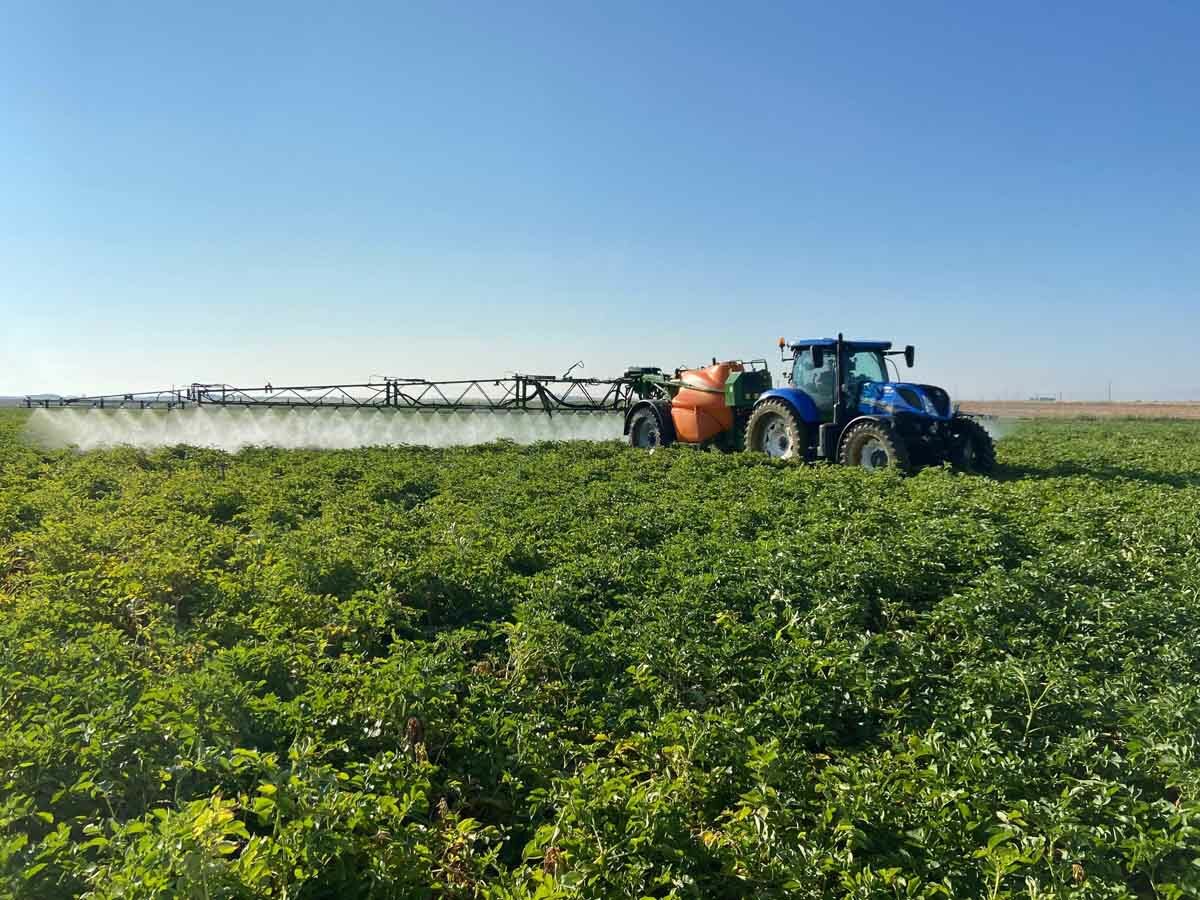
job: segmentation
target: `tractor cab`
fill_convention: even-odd
[[[899,351],[892,350],[892,343],[885,341],[850,341],[825,338],[780,343],[784,362],[786,384],[811,398],[822,422],[846,420],[854,414],[876,414],[913,416],[939,421],[948,420],[952,414],[949,395],[940,387],[901,381],[892,357],[903,356],[909,368],[915,363],[915,349],[910,345]],[[889,367],[896,376],[894,380],[889,377]]]

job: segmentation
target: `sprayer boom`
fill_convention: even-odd
[[[274,408],[360,408],[447,411],[621,412],[627,409],[645,370],[638,369],[614,379],[576,378],[562,376],[513,374],[502,378],[442,381],[385,377],[360,384],[237,387],[218,383],[193,383],[186,387],[168,390],[54,398],[26,397],[23,404],[29,408],[170,409],[203,406]]]

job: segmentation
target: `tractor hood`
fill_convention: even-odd
[[[909,414],[936,420],[948,420],[953,414],[949,394],[940,387],[913,383],[889,382],[867,382],[861,385],[858,400],[858,411],[864,414],[886,415]]]

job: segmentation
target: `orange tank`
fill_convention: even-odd
[[[731,372],[743,371],[743,364],[735,361],[726,361],[699,369],[677,371],[677,379],[685,384],[672,399],[671,413],[677,440],[690,443],[698,443],[708,440],[733,427],[733,410],[726,405],[724,385]]]

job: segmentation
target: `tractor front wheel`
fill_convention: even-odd
[[[839,462],[844,465],[858,466],[868,469],[896,468],[901,474],[907,474],[912,469],[907,447],[902,439],[890,425],[878,421],[868,420],[852,425],[843,437],[839,455]]]
[[[955,469],[969,473],[986,475],[993,473],[996,463],[996,456],[994,443],[989,433],[977,420],[963,416],[956,416],[951,423],[951,464]]]
[[[787,404],[778,400],[765,400],[755,407],[746,424],[745,445],[748,450],[765,453],[769,456],[783,459],[804,458],[807,447],[805,425]]]

